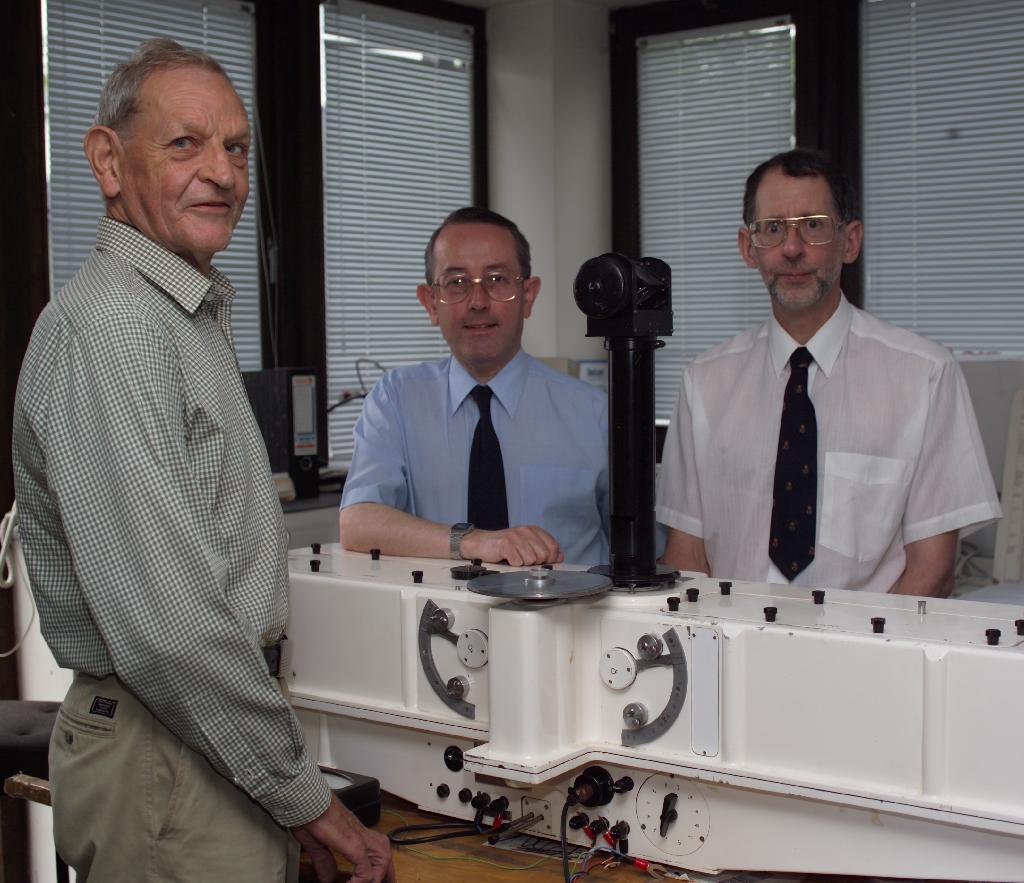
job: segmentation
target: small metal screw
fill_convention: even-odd
[[[625,726],[630,729],[639,729],[646,725],[649,718],[647,708],[641,703],[635,702],[627,705],[623,710],[622,716]]]
[[[446,686],[446,691],[449,697],[460,700],[463,699],[469,690],[469,680],[463,676],[454,676],[447,681]]]
[[[663,643],[661,638],[657,634],[649,633],[642,636],[637,643],[637,649],[638,653],[642,658],[650,660],[656,659],[661,655],[663,648]]]

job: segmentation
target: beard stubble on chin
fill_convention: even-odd
[[[784,292],[779,285],[779,275],[772,276],[768,288],[773,301],[781,307],[788,310],[806,309],[819,303],[825,297],[835,280],[824,277],[820,272],[814,272],[815,289],[812,296],[806,297],[798,294],[794,297],[791,293]]]

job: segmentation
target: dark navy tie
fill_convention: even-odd
[[[500,444],[491,421],[491,405],[492,391],[489,387],[478,385],[470,392],[479,409],[479,418],[472,441],[468,477],[468,521],[478,528],[490,530],[504,529],[509,526],[504,468]]]
[[[770,559],[787,579],[792,580],[810,564],[815,554],[816,496],[817,492],[817,433],[815,411],[808,393],[808,370],[813,358],[805,347],[798,347],[790,358],[791,374],[785,390],[779,435],[774,483],[769,552]]]

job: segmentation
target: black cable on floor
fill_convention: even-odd
[[[388,839],[395,846],[406,846],[434,842],[466,836],[483,835],[484,831],[481,827],[470,822],[460,821],[453,821],[400,826],[387,833]],[[402,834],[419,832],[423,831],[447,831],[447,833],[440,833],[408,838],[401,838]]]

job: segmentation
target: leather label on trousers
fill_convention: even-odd
[[[107,698],[95,695],[89,713],[107,717],[113,719],[115,714],[116,708],[118,703],[117,700]]]

